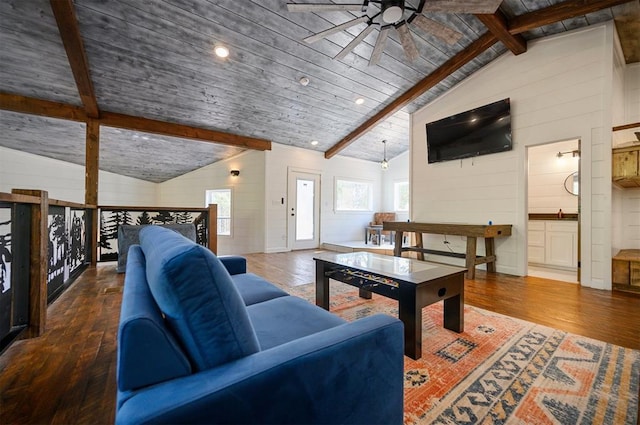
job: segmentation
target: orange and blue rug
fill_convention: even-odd
[[[422,358],[416,361],[405,356],[405,424],[637,424],[640,380],[640,352],[465,305],[465,331],[459,334],[443,328],[443,302],[423,308],[423,341]],[[376,313],[384,313],[397,317],[397,302],[375,294],[371,300],[360,299],[356,288],[331,281],[330,310],[349,321]],[[315,299],[315,285],[308,284],[286,290],[313,303]]]

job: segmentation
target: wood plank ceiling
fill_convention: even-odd
[[[382,140],[386,140],[388,160],[408,150],[410,113],[430,102],[502,54],[523,53],[527,41],[614,19],[628,26],[636,23],[637,2],[605,1],[504,0],[496,15],[477,15],[432,12],[429,17],[462,33],[462,38],[451,46],[416,28],[411,28],[420,56],[413,62],[407,59],[395,31],[391,32],[378,66],[367,66],[379,30],[374,30],[344,60],[331,59],[366,27],[362,23],[309,45],[302,39],[361,15],[357,12],[290,13],[284,0],[108,0],[3,0],[0,5],[0,146],[84,165],[85,122],[92,117],[101,119],[100,169],[157,183],[235,155],[247,148],[269,149],[264,140],[324,152],[327,158],[337,154],[375,162],[382,160]],[[230,47],[230,57],[221,60],[212,53],[218,42]],[[78,26],[74,34],[74,20],[64,8],[68,4]],[[306,87],[299,83],[301,76],[310,79]],[[638,58],[624,50],[628,62]],[[357,97],[365,100],[360,106],[354,103]],[[225,144],[196,141],[203,138]],[[40,116],[24,113],[38,109]],[[338,3],[350,3],[354,0],[334,0]],[[639,50],[632,42],[629,51]],[[61,37],[58,24],[65,28]],[[56,103],[37,103],[37,99]]]

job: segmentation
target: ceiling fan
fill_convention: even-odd
[[[423,15],[423,12],[435,12],[485,14],[493,14],[498,8],[503,0],[468,0],[464,1],[450,0],[421,0],[416,8],[404,0],[366,0],[361,3],[353,4],[319,3],[287,3],[287,7],[290,12],[313,12],[354,11],[363,13],[362,16],[312,35],[303,40],[308,43],[313,43],[332,34],[345,30],[363,22],[367,22],[367,27],[336,55],[334,59],[342,59],[358,45],[376,26],[380,27],[373,51],[369,60],[369,65],[378,64],[390,30],[395,28],[406,56],[413,61],[420,55],[408,26],[414,25],[424,31],[431,34],[449,44],[454,44],[462,37],[461,33]],[[375,4],[379,8],[368,13],[371,4]]]

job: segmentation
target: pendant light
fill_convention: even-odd
[[[387,170],[389,168],[389,164],[386,158],[386,140],[382,140],[384,152],[382,163],[381,161],[381,166],[383,170]]]

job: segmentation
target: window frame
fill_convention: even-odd
[[[218,213],[217,218],[218,222],[216,225],[217,232],[217,236],[222,237],[233,237],[233,225],[234,223],[233,216],[234,198],[233,187],[219,187],[221,188],[209,189],[205,189],[205,207],[209,206],[208,199],[209,201],[209,192],[229,192],[229,215],[228,217],[220,215],[220,209],[218,209]],[[229,224],[229,233],[220,233],[221,228],[220,223],[221,220],[228,220]]]
[[[336,176],[334,179],[334,212],[345,213],[354,213],[373,212],[373,188],[374,184],[373,180],[363,179],[348,177],[340,177]],[[364,209],[349,209],[339,208],[338,189],[339,182],[346,182],[366,185],[368,194],[368,206]]]
[[[409,212],[410,200],[409,181],[405,179],[400,180],[393,181],[393,204],[395,212]],[[406,209],[399,209],[399,200],[397,196],[398,194],[397,187],[400,185],[406,185],[408,194],[407,198],[407,205]]]

